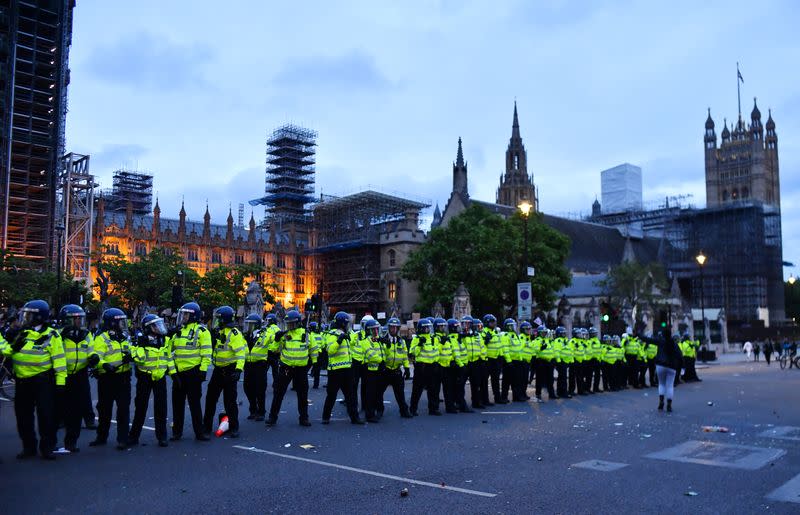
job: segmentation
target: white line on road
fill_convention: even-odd
[[[339,469],[401,482],[430,487],[442,490],[446,490],[484,497],[492,498],[498,496],[496,494],[433,483],[376,472],[343,465],[285,454],[269,451],[253,447],[235,445],[232,447],[242,450],[274,456]]]
[[[4,401],[11,402],[11,399],[6,398],[4,397],[0,397],[0,401]]]
[[[520,411],[482,411],[481,414],[488,415],[522,415],[527,413],[528,412]]]
[[[144,425],[141,428],[153,431],[155,431],[155,429],[156,428]],[[111,423],[117,424],[117,422],[114,418],[113,420],[112,418]]]

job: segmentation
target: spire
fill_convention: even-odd
[[[716,127],[710,113],[710,106],[708,109],[708,115],[707,119],[705,123],[705,128],[708,130],[712,130]]]
[[[757,99],[758,98],[754,97],[754,107],[751,113],[751,120],[759,120],[759,122],[761,118],[761,114],[760,111],[757,106]]]
[[[230,225],[232,225],[234,221],[232,214],[232,211],[230,205],[229,207],[229,215],[227,219],[227,223]]]
[[[521,139],[519,125],[517,108],[516,99],[514,102],[514,108],[512,128],[512,140],[517,139]]]
[[[464,165],[463,153],[462,146],[462,142],[461,137],[459,137],[458,142],[457,158],[456,162],[456,166],[459,167],[463,167]]]
[[[768,119],[766,125],[767,130],[774,130],[775,128],[775,123],[771,115],[771,109],[768,109]]]
[[[204,222],[208,223],[209,222],[211,217],[210,216],[208,204],[208,201],[206,201],[206,208],[204,216]]]
[[[186,213],[184,205],[184,201],[182,198],[181,210],[180,208],[179,216],[181,219],[185,219],[186,215]]]
[[[722,138],[724,142],[730,138],[730,132],[727,126],[727,119],[724,119],[724,128],[722,132]]]

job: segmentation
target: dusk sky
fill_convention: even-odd
[[[153,173],[163,216],[176,216],[184,195],[189,219],[201,219],[208,199],[213,221],[223,223],[229,208],[263,195],[266,134],[288,121],[318,130],[316,193],[345,194],[371,187],[444,205],[450,193],[458,137],[463,138],[471,197],[494,202],[511,128],[513,104],[516,98],[529,169],[539,190],[542,211],[553,214],[588,213],[600,189],[600,171],[626,161],[643,167],[644,200],[656,203],[668,195],[691,194],[694,206],[705,206],[703,132],[708,106],[721,134],[724,117],[731,123],[737,117],[736,62],[741,63],[743,115],[748,122],[755,96],[765,123],[769,107],[776,123],[780,161],[785,261],[800,263],[800,180],[796,174],[800,163],[800,6],[794,1],[703,2],[485,1],[368,2],[162,1],[119,2],[79,0],[75,10],[67,132],[67,150],[91,155],[92,172],[110,189],[112,171],[121,167]]]

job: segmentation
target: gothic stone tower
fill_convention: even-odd
[[[538,199],[532,177],[527,171],[527,154],[520,135],[517,107],[515,101],[512,128],[512,135],[506,153],[506,170],[500,180],[500,186],[497,191],[497,204],[516,207],[524,201],[531,203],[535,212],[539,210]]]
[[[742,200],[757,200],[769,205],[780,207],[780,195],[777,138],[774,122],[770,111],[765,127],[761,123],[761,114],[754,100],[754,107],[751,113],[751,122],[747,128],[740,114],[737,122],[730,131],[725,120],[720,146],[718,148],[714,123],[709,112],[705,125],[704,147],[705,152],[706,201],[708,207],[715,207]]]

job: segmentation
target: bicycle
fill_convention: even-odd
[[[787,353],[782,353],[778,359],[781,370],[786,369],[788,364],[790,369],[793,366],[799,370],[800,370],[800,355],[793,356]]]
[[[7,399],[5,400],[13,401],[15,398],[15,379],[11,367],[11,363],[10,359],[5,357],[0,359],[0,397]]]

